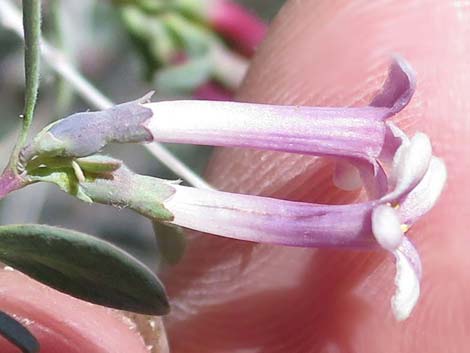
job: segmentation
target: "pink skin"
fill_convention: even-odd
[[[105,308],[89,304],[60,293],[26,277],[18,272],[0,269],[0,307],[7,313],[12,314],[30,329],[41,344],[41,353],[78,353],[82,352],[93,353],[149,353],[145,346],[143,339],[124,320],[121,314]],[[18,349],[4,339],[0,337],[0,353],[17,353]]]
[[[258,46],[265,37],[267,30],[266,24],[239,4],[229,0],[217,0],[209,8],[209,18],[215,30],[225,38],[230,41],[244,54],[251,57]]]
[[[166,323],[174,353],[211,352],[388,352],[470,352],[470,259],[468,255],[470,218],[469,190],[470,165],[468,142],[470,138],[470,74],[470,8],[448,0],[375,2],[365,1],[296,1],[289,1],[273,24],[270,34],[260,50],[239,95],[240,100],[265,103],[342,106],[360,106],[368,102],[384,78],[390,53],[400,53],[409,60],[417,72],[418,84],[416,94],[407,108],[393,120],[410,135],[419,130],[430,135],[436,155],[443,157],[449,169],[448,187],[434,210],[423,218],[409,233],[422,255],[423,264],[422,295],[413,315],[405,322],[397,323],[390,312],[388,300],[394,289],[390,280],[395,269],[387,254],[330,250],[298,249],[249,243],[199,235],[192,235],[188,253],[182,263],[169,272],[166,282],[174,307]],[[358,196],[335,189],[331,180],[332,165],[325,159],[287,154],[239,149],[219,149],[213,159],[207,174],[215,186],[224,190],[273,196],[312,202],[341,203],[353,200]]]

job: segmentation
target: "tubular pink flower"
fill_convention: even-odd
[[[176,101],[149,103],[150,94],[137,101],[121,104],[105,111],[78,113],[56,122],[43,130],[23,152],[24,159],[28,161],[40,155],[52,157],[83,157],[100,151],[106,144],[114,142],[147,142],[152,141],[238,147],[244,147],[341,158],[351,163],[357,168],[371,198],[377,198],[385,194],[388,188],[385,174],[378,160],[386,161],[392,159],[400,145],[406,142],[400,130],[385,120],[404,108],[413,95],[415,87],[414,72],[404,60],[397,58],[390,67],[388,78],[379,94],[374,98],[369,106],[346,108],[283,106],[230,102],[198,101]]]
[[[309,247],[341,246],[348,247],[376,247],[376,242],[371,233],[370,214],[374,206],[374,202],[351,205],[323,205],[289,201],[270,198],[199,189],[175,185],[175,193],[163,204],[174,216],[172,223],[188,228],[208,233],[236,239],[290,246]]]
[[[374,163],[381,155],[385,148],[386,139],[390,132],[385,120],[405,107],[414,92],[414,74],[403,60],[398,60],[393,63],[386,84],[369,106],[358,108],[339,108],[269,105],[231,102],[183,101],[168,101],[143,104],[144,107],[151,109],[153,115],[144,124],[155,141],[221,146],[244,147],[323,156],[330,156],[359,159]]]
[[[381,246],[392,253],[396,260],[396,292],[391,301],[392,311],[397,320],[407,319],[418,300],[420,291],[421,265],[419,254],[405,235],[412,223],[405,223],[412,219],[414,224],[437,199],[445,182],[445,166],[437,159],[433,158],[425,176],[408,195],[398,195],[393,207],[381,200],[349,205],[321,205],[287,201],[255,196],[241,195],[215,191],[207,191],[181,186],[174,186],[175,192],[163,205],[175,216],[171,223],[195,230],[237,239],[283,245],[307,247],[345,247],[363,249],[375,249]],[[424,202],[424,207],[417,206],[420,201]],[[400,197],[404,200],[403,205],[399,204]]]
[[[146,126],[151,133],[154,141],[237,147],[245,147],[305,154],[352,157],[367,159],[375,158],[380,155],[386,129],[383,121],[373,119],[384,111],[379,108],[322,108],[266,105],[230,102],[182,101],[167,101],[146,104],[153,111],[153,117],[146,122]],[[195,112],[198,116],[193,116],[188,112]]]

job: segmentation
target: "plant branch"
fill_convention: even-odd
[[[24,60],[25,68],[25,105],[23,115],[23,123],[9,166],[11,170],[17,170],[20,151],[25,144],[32,121],[36,104],[39,85],[40,65],[40,48],[41,26],[41,0],[23,0],[23,21],[25,48]]]
[[[70,64],[62,53],[41,38],[41,54],[50,67],[67,80],[74,89],[90,104],[96,108],[101,110],[114,106],[113,102],[105,96],[88,81]],[[193,186],[200,188],[208,189],[212,188],[211,186],[177,158],[162,145],[157,143],[144,145],[151,153],[155,157],[160,160],[172,171]],[[0,0],[0,23],[5,27],[10,29],[22,37],[23,33],[20,16],[18,10],[7,0]]]

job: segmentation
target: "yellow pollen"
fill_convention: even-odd
[[[400,227],[403,233],[405,233],[409,230],[409,226],[406,224],[402,224]]]

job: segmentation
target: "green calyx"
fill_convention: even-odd
[[[164,203],[174,192],[174,189],[169,182],[155,178],[136,174],[123,166],[112,174],[112,178],[99,178],[92,180],[87,179],[79,185],[85,193],[95,202],[112,205],[119,208],[129,208],[150,219],[156,221],[172,221],[174,217],[172,213],[165,208]]]
[[[67,148],[67,142],[59,139],[50,132],[50,129],[55,125],[61,122],[63,118],[52,123],[47,126],[39,133],[35,136],[31,144],[25,147],[21,152],[21,159],[27,162],[40,152],[41,156],[52,156],[61,155]]]
[[[108,156],[97,155],[80,158],[43,158],[37,161],[35,160],[30,163],[28,173],[30,182],[47,182],[55,184],[62,190],[87,203],[98,203],[110,205],[120,208],[128,208],[154,221],[172,221],[174,217],[172,213],[165,208],[164,203],[175,191],[170,182],[160,179],[137,174],[128,169],[121,161]]]

